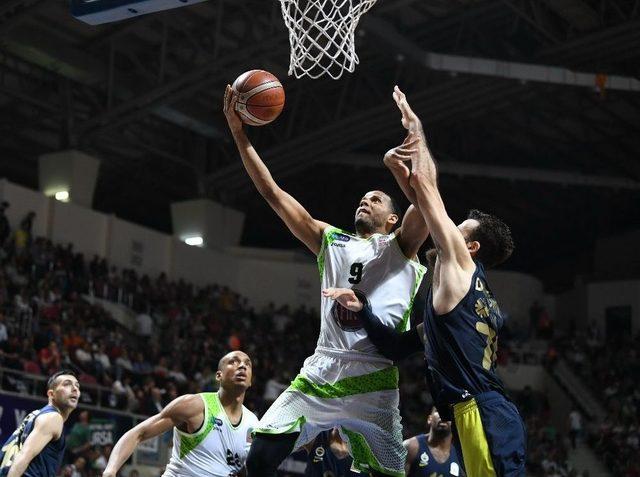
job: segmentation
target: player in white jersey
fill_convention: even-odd
[[[290,452],[312,441],[320,432],[337,427],[343,440],[348,444],[355,468],[365,473],[399,476],[404,475],[405,450],[402,446],[401,426],[398,408],[398,372],[391,361],[381,356],[369,340],[355,315],[331,299],[323,297],[321,303],[321,331],[315,353],[306,360],[299,374],[265,414],[256,429],[253,445],[247,461],[249,477],[275,477],[277,466]],[[409,207],[399,228],[393,231],[401,218],[390,195],[378,190],[367,192],[361,199],[355,213],[355,235],[313,218],[301,204],[278,186],[243,131],[242,124],[234,109],[237,96],[228,85],[224,102],[224,111],[244,166],[257,189],[294,235],[316,254],[323,288],[336,287],[356,288],[367,296],[370,302],[383,308],[389,324],[404,330],[407,325],[414,297],[425,271],[415,258],[428,233],[424,220],[413,206]],[[400,186],[410,199],[409,170],[400,158],[407,154],[412,145],[404,143],[385,155],[385,161]]]
[[[243,405],[246,390],[251,386],[252,374],[252,365],[250,357],[241,351],[234,351],[224,356],[219,362],[216,378],[220,386],[218,393],[204,393],[182,396],[174,400],[158,414],[142,422],[122,436],[113,449],[102,477],[115,477],[122,466],[130,457],[138,444],[159,435],[173,428],[173,444],[172,455],[162,477],[226,477],[239,475],[244,467],[251,443],[251,435],[258,422],[257,417]]]

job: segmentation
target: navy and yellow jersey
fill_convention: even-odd
[[[412,463],[407,477],[448,477],[452,476],[461,477],[463,474],[462,467],[459,461],[455,447],[451,446],[449,458],[443,463],[438,462],[434,457],[427,443],[427,436],[424,434],[416,436],[419,446],[418,454]]]
[[[39,416],[49,413],[58,411],[54,406],[48,405],[40,409],[33,411],[24,418],[20,425],[7,440],[2,447],[0,451],[0,477],[3,477],[7,475],[15,457],[22,447],[27,438],[34,428],[36,420]],[[31,462],[23,475],[27,477],[51,477],[55,476],[62,462],[65,448],[65,438],[64,433],[59,439],[48,443],[44,448]]]
[[[496,373],[495,364],[496,360],[498,333],[503,324],[503,319],[498,305],[487,283],[484,268],[481,263],[476,262],[476,269],[473,275],[468,292],[453,310],[443,315],[436,315],[432,304],[433,290],[429,291],[424,317],[425,353],[427,364],[427,378],[433,398],[441,414],[451,405],[484,392],[493,391],[504,393],[503,385]]]
[[[353,458],[350,455],[342,459],[337,458],[330,448],[328,432],[323,432],[316,438],[308,455],[305,477],[362,477],[361,473],[351,470]]]

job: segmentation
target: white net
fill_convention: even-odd
[[[289,73],[297,78],[308,76],[313,79],[326,75],[338,80],[345,71],[353,72],[359,60],[355,50],[355,33],[360,17],[374,5],[377,0],[280,0],[282,14],[289,32],[291,51]]]

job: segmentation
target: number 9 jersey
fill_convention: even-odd
[[[342,440],[347,441],[353,460],[353,468],[365,474],[374,470],[385,475],[404,476],[405,449],[402,445],[402,430],[399,411],[398,370],[391,361],[381,356],[371,342],[356,316],[332,300],[323,297],[321,304],[321,329],[315,353],[306,359],[300,373],[264,415],[256,429],[256,433],[277,434],[300,432],[293,448],[300,447],[314,440],[319,433],[338,427]],[[408,260],[400,249],[395,235],[376,234],[364,239],[330,226],[325,229],[318,259],[322,288],[335,287],[355,288],[362,292],[389,325],[403,330],[407,328],[413,302],[425,270],[417,261]]]
[[[356,289],[364,294],[385,324],[403,332],[408,330],[411,312],[415,296],[426,270],[417,260],[411,260],[406,258],[399,245],[395,234],[375,234],[365,239],[331,226],[324,230],[321,249],[318,255],[318,262],[322,289],[333,287]],[[319,348],[359,352],[380,356],[376,348],[370,341],[357,316],[330,298],[321,297],[321,328],[318,343]]]

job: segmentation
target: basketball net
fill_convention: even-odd
[[[282,14],[288,29],[291,48],[290,65],[288,74],[299,78],[306,76],[315,79],[327,74],[334,79],[339,79],[345,71],[353,72],[359,60],[355,50],[355,33],[360,17],[374,5],[377,0],[280,0]]]

